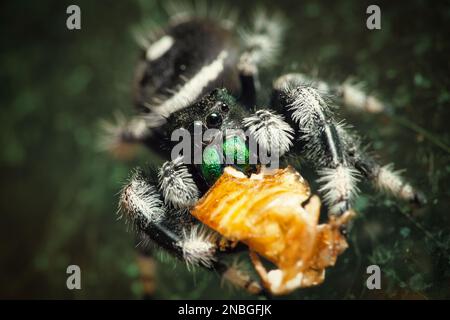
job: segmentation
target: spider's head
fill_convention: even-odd
[[[237,168],[246,171],[248,168],[249,153],[241,120],[245,117],[244,110],[241,105],[237,103],[233,96],[228,93],[226,89],[215,89],[193,104],[173,114],[168,122],[173,130],[182,128],[188,131],[193,145],[201,146],[201,163],[196,163],[198,168],[208,184],[213,183],[221,174],[225,165],[233,165]]]
[[[196,126],[202,128],[203,133],[209,129],[217,130],[224,133],[227,129],[241,129],[242,127],[243,109],[236,101],[233,96],[228,93],[226,89],[215,89],[193,104],[173,114],[168,122],[171,123],[172,129],[176,129],[183,128],[190,131],[193,135]]]

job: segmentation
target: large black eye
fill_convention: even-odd
[[[206,124],[208,127],[209,128],[217,128],[221,126],[222,122],[222,117],[219,113],[213,112],[208,115],[206,119]]]

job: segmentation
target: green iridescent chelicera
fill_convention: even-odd
[[[231,162],[233,166],[240,170],[245,172],[249,167],[249,151],[243,139],[239,137],[235,136],[227,139],[222,146],[223,152],[223,157],[221,157],[217,148],[212,146],[205,148],[203,155],[203,161],[201,167],[201,171],[204,178],[209,184],[213,184],[221,175],[228,159],[228,163]]]
[[[245,171],[248,167],[249,161],[249,151],[243,139],[237,136],[232,136],[234,137],[229,138],[224,142],[223,147],[224,154],[226,163],[232,162],[234,166],[240,169]]]
[[[222,164],[221,158],[219,153],[215,147],[206,147],[203,153],[203,160],[201,166],[201,171],[204,178],[207,182],[211,184],[215,182],[219,178],[222,173]]]

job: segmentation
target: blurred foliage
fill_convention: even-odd
[[[1,298],[139,298],[141,293],[132,234],[116,216],[117,194],[132,167],[159,159],[142,149],[137,159],[124,163],[99,152],[96,145],[100,119],[111,118],[115,109],[131,114],[131,81],[138,51],[130,32],[141,21],[164,23],[167,17],[160,3],[147,0],[133,1],[3,1],[0,8],[2,41],[0,56],[1,197]],[[364,184],[356,206],[359,216],[350,231],[350,247],[334,267],[328,271],[325,283],[317,287],[298,291],[287,298],[420,298],[450,298],[450,280],[449,155],[450,70],[448,26],[450,22],[450,7],[443,2],[431,2],[423,0],[379,2],[382,12],[382,31],[368,31],[365,26],[367,1],[238,1],[226,1],[241,13],[240,23],[245,24],[257,5],[280,11],[286,16],[290,26],[284,51],[275,69],[262,73],[262,84],[268,88],[272,79],[283,72],[301,71],[311,73],[332,81],[344,81],[349,75],[365,84],[366,89],[391,103],[394,113],[389,116],[354,115],[341,112],[370,143],[384,162],[394,162],[398,168],[407,168],[405,175],[425,192],[429,200],[424,209],[416,210],[376,192]],[[189,274],[183,263],[170,259],[159,259],[157,298],[249,298],[244,293],[222,288],[219,277],[201,270]],[[80,5],[82,12],[82,31],[70,31],[65,28],[66,7],[73,3]],[[369,264],[379,264],[383,273],[382,290],[365,290],[366,269]],[[82,268],[82,290],[66,290],[66,266],[75,263]]]

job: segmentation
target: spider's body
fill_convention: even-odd
[[[220,24],[205,18],[193,18],[172,23],[162,34],[160,38],[142,51],[142,57],[137,69],[135,84],[135,103],[144,110],[148,110],[149,105],[157,108],[158,113],[169,115],[185,106],[186,100],[198,98],[215,88],[224,87],[237,94],[239,86],[237,63],[239,56],[238,47],[232,32]],[[190,83],[189,87],[185,86]]]
[[[285,74],[274,81],[271,98],[267,103],[271,108],[262,108],[256,105],[256,92],[259,86],[257,78],[259,69],[270,65],[276,58],[281,41],[282,29],[280,21],[260,16],[256,19],[252,30],[245,33],[239,38],[235,29],[224,20],[183,16],[170,22],[169,27],[157,34],[154,40],[143,48],[136,74],[134,100],[141,114],[113,131],[115,143],[143,143],[166,158],[167,162],[157,171],[147,173],[137,170],[122,193],[121,204],[126,216],[135,223],[146,237],[190,264],[198,265],[217,270],[230,280],[254,293],[261,290],[260,286],[238,270],[223,264],[220,256],[229,250],[216,234],[206,230],[188,211],[218,178],[227,164],[219,160],[231,155],[235,167],[247,174],[256,171],[257,165],[248,160],[257,152],[249,149],[249,140],[256,142],[257,148],[280,160],[283,166],[297,156],[311,163],[318,173],[319,192],[323,195],[330,214],[339,215],[349,209],[356,194],[358,180],[365,179],[403,199],[414,202],[421,200],[416,191],[387,166],[383,167],[362,149],[358,138],[348,132],[342,123],[336,121],[326,95],[334,94],[341,104],[356,109],[376,112],[383,109],[383,103],[348,84],[332,85],[316,80],[311,87],[301,74]],[[178,141],[171,141],[171,134],[179,128],[195,136],[196,128],[203,132],[208,129],[216,129],[210,138],[203,139],[201,163],[194,163],[187,158],[171,154]],[[212,142],[220,140],[219,147]],[[264,159],[257,158],[257,163]]]

